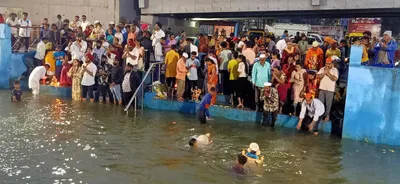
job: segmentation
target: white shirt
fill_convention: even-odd
[[[14,19],[14,21],[10,18],[12,17],[8,17],[6,20],[6,24],[8,24],[12,26],[15,26],[19,24],[19,22],[17,18]],[[18,28],[14,27],[11,27],[12,33],[15,37],[18,33]]]
[[[247,77],[247,73],[245,65],[245,63],[241,62],[240,62],[238,66],[238,70],[237,71],[239,72],[239,76],[238,77],[242,78],[243,77]]]
[[[118,38],[119,41],[117,42],[120,44],[122,44],[123,40],[123,34],[120,32],[116,32],[114,36],[114,37]]]
[[[92,62],[88,64],[84,63],[83,66],[87,66],[87,71],[88,69],[91,73],[92,71],[93,76],[90,75],[85,71],[83,75],[81,85],[86,86],[90,86],[95,84],[95,77],[97,69],[96,65]]]
[[[69,51],[71,53],[72,59],[77,59],[82,60],[82,58],[84,55],[87,49],[87,42],[82,40],[80,43],[80,46],[79,43],[77,41],[73,42],[71,46],[65,48],[65,51]]]
[[[152,42],[152,46],[155,47],[158,42],[159,44],[160,39],[163,37],[165,37],[165,35],[164,31],[160,29],[161,30],[156,31],[155,34],[154,33],[151,37]]]
[[[19,30],[19,36],[24,37],[30,37],[30,34],[31,28],[21,28],[24,26],[30,27],[32,26],[32,22],[31,21],[27,19],[27,20],[20,19],[19,22],[20,26],[21,26]]]
[[[326,75],[321,79],[319,88],[320,90],[324,90],[332,92],[335,92],[336,85],[336,81],[333,81]],[[338,77],[338,70],[334,67],[330,70],[330,74],[334,75],[337,79]],[[321,74],[325,72],[325,67],[322,67],[317,74]]]
[[[44,78],[46,73],[46,68],[43,66],[39,66],[35,68],[34,68],[29,76],[28,83],[28,85],[30,89],[39,87],[40,85],[40,79]]]
[[[245,44],[243,41],[240,41],[237,46],[237,48],[238,48],[242,49]]]
[[[80,27],[81,23],[80,21],[71,21],[69,24],[69,28],[73,30],[76,30],[78,27],[79,25]]]
[[[138,65],[139,51],[137,48],[134,48],[133,50],[129,52],[130,55],[135,56],[136,56],[136,59],[132,59],[131,57],[127,56],[126,61],[127,65],[129,63],[133,65]]]
[[[91,23],[87,21],[83,22],[81,22],[80,25],[81,26],[83,31],[85,31],[87,26]]]
[[[200,135],[196,138],[198,145],[206,145],[210,144],[210,143],[209,139],[207,135]]]
[[[287,43],[286,43],[285,39],[282,39],[278,41],[275,46],[276,46],[276,50],[277,48],[282,56],[282,54],[283,50],[287,47]]]
[[[313,121],[318,121],[319,117],[324,114],[325,110],[324,104],[318,99],[313,99],[310,105],[308,104],[307,103],[305,99],[302,103],[302,106],[299,118],[302,119],[304,119],[306,113],[308,110],[308,116],[313,118]]]
[[[41,60],[43,60],[45,58],[46,44],[42,41],[41,41],[37,44],[36,53],[34,57],[35,58]]]

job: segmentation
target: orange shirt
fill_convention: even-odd
[[[185,60],[184,62],[182,58],[178,60],[177,67],[177,72],[176,79],[181,80],[185,80],[187,72]]]

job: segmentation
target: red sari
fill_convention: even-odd
[[[207,87],[209,92],[211,88],[212,87],[216,88],[216,87],[218,83],[218,77],[215,64],[212,64],[207,66],[208,67],[207,80]],[[215,104],[216,102],[216,93],[214,93],[214,95],[212,97],[211,104]]]
[[[72,66],[72,65],[67,62],[68,61],[63,61],[63,62],[62,66],[63,65],[60,78],[60,86],[71,86],[72,84],[72,78],[68,77],[67,72],[68,74],[68,72]]]

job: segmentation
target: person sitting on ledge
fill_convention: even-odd
[[[325,109],[324,104],[318,99],[312,97],[314,96],[310,93],[305,94],[305,99],[302,103],[301,110],[298,123],[296,129],[301,130],[299,129],[307,130],[314,133],[314,135],[318,135],[318,125],[325,111]]]
[[[211,101],[212,97],[216,92],[216,91],[215,87],[211,87],[209,93],[208,93],[204,96],[199,104],[198,108],[197,113],[198,118],[201,124],[206,124],[207,122],[207,120],[211,120],[209,110],[208,110],[211,105]]]
[[[192,147],[196,148],[200,146],[200,147],[203,146],[209,145],[213,142],[210,137],[210,133],[208,133],[204,135],[199,135],[198,137],[194,137],[189,141],[189,145]]]

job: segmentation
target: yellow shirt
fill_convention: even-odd
[[[233,59],[229,61],[228,66],[228,70],[230,73],[229,81],[230,80],[237,80],[239,75],[238,68],[239,62],[235,59]]]
[[[177,73],[176,71],[177,63],[179,59],[179,54],[174,50],[168,51],[165,57],[166,70],[166,74],[165,74],[167,78],[170,77],[176,77]]]
[[[339,49],[332,50],[330,47],[326,52],[326,57],[328,58],[329,57],[336,56],[340,58],[341,57],[341,53]]]
[[[369,60],[369,58],[367,48],[365,45],[362,45],[363,47],[362,62],[370,61]]]

